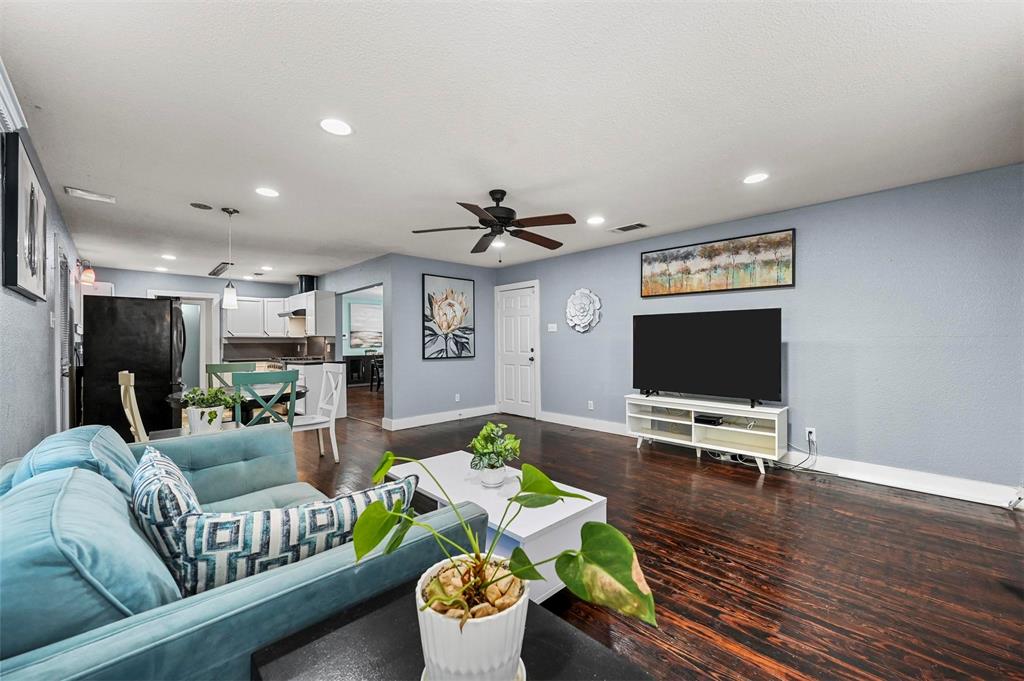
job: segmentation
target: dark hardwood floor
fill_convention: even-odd
[[[380,426],[384,413],[384,394],[382,389],[371,390],[368,385],[347,387],[347,397],[348,417],[366,422],[372,425]]]
[[[596,639],[649,670],[655,678],[786,679],[1024,678],[1024,525],[1021,513],[811,473],[774,470],[762,479],[753,468],[696,459],[690,450],[659,445],[636,450],[632,439],[502,415],[523,441],[522,460],[539,466],[553,478],[607,496],[609,521],[631,537],[657,602],[658,630],[580,601],[563,591],[544,605]],[[421,458],[463,448],[487,419],[477,418],[395,432],[348,418],[337,423],[342,463],[318,457],[314,433],[298,433],[295,438],[300,477],[327,493],[364,488],[383,450]]]

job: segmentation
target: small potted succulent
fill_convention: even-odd
[[[232,408],[241,402],[241,396],[236,393],[230,393],[219,387],[203,389],[197,387],[189,390],[182,397],[182,401],[186,408],[187,412],[190,434],[197,434],[221,431],[224,408]]]
[[[521,440],[511,433],[505,433],[507,425],[488,422],[468,445],[472,448],[473,455],[470,465],[471,469],[480,471],[480,480],[482,485],[486,487],[499,487],[504,483],[506,475],[506,462],[519,457]]]
[[[523,463],[518,491],[509,499],[489,547],[473,532],[446,491],[422,462],[386,452],[372,479],[378,485],[395,462],[415,462],[437,483],[459,521],[466,536],[465,546],[442,534],[403,510],[399,499],[390,510],[381,500],[370,504],[359,516],[352,532],[357,562],[390,536],[383,553],[395,552],[413,526],[429,531],[447,558],[426,569],[414,587],[426,679],[511,681],[523,673],[520,657],[527,613],[530,580],[544,579],[536,566],[554,561],[556,574],[572,593],[584,600],[608,607],[657,627],[654,600],[629,539],[608,523],[587,522],[581,527],[581,546],[535,562],[519,546],[507,557],[493,553],[507,527],[525,509],[534,509],[585,496],[561,489],[536,467]]]

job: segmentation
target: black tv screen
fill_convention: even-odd
[[[633,388],[645,391],[659,390],[710,396],[781,401],[781,308],[650,315],[638,315],[633,317]]]

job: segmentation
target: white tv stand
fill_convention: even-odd
[[[735,402],[652,395],[631,394],[625,396],[627,427],[630,434],[637,438],[637,449],[647,440],[661,442],[695,448],[699,459],[704,449],[754,457],[761,475],[765,473],[764,460],[772,465],[788,451],[788,407],[749,406]],[[719,427],[694,423],[694,416],[702,414],[721,417],[723,421]]]

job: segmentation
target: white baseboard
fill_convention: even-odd
[[[833,457],[817,456],[811,458],[802,468],[847,478],[892,487],[990,505],[1005,507],[1016,495],[1016,488],[1012,486],[886,466]],[[791,451],[781,460],[788,464],[799,464],[806,456],[805,452]]]
[[[552,412],[541,411],[538,416],[538,420],[603,432],[617,435],[628,436],[627,424],[613,421],[608,421]]]
[[[423,426],[496,413],[497,409],[495,404],[480,406],[444,412],[433,413],[395,419],[383,418],[381,427],[385,430],[394,431]]]

